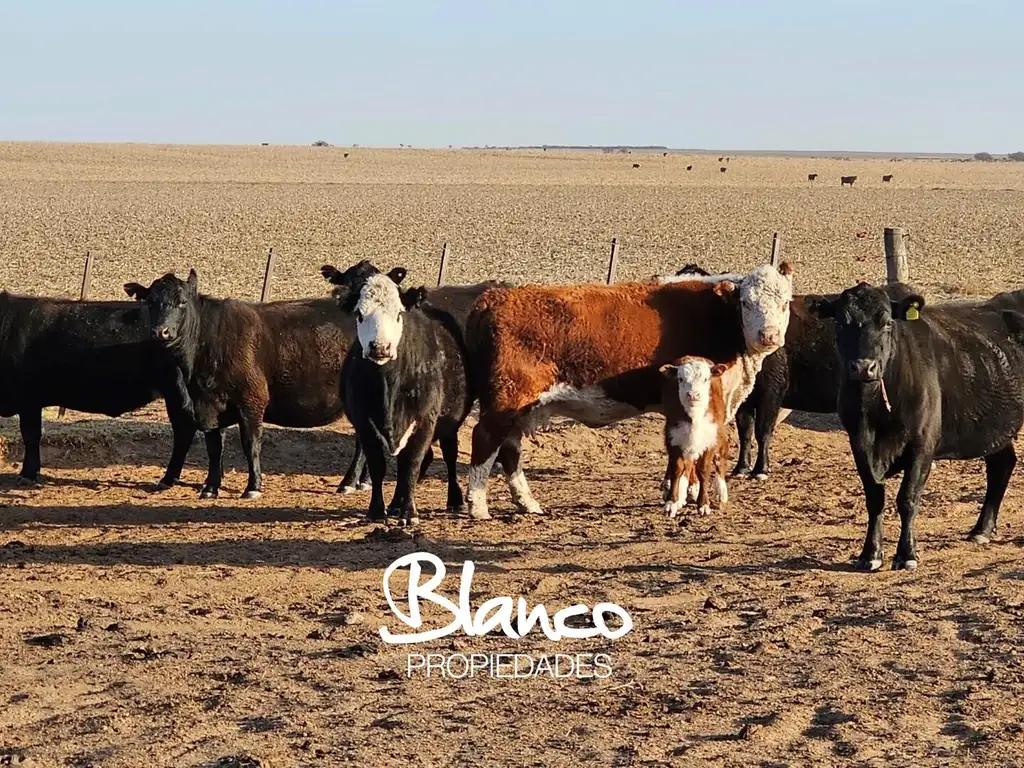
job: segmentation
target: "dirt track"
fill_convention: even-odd
[[[492,478],[493,522],[481,523],[446,516],[440,465],[419,489],[426,515],[417,539],[385,535],[361,520],[367,498],[333,493],[352,446],[347,427],[306,432],[270,429],[264,451],[265,497],[253,503],[237,499],[245,482],[236,432],[229,432],[223,498],[198,501],[206,454],[197,440],[181,488],[151,494],[169,450],[169,431],[155,406],[121,421],[46,415],[43,488],[14,485],[20,451],[15,420],[0,423],[7,464],[0,463],[0,754],[24,754],[37,766],[244,766],[247,754],[265,766],[422,765],[1015,765],[1024,762],[1024,487],[1015,476],[1003,507],[998,540],[984,548],[964,542],[985,488],[981,462],[939,464],[929,480],[919,526],[920,570],[866,575],[849,570],[865,531],[863,499],[844,434],[806,417],[779,428],[776,472],[767,482],[734,481],[730,508],[707,519],[666,520],[657,501],[662,456],[659,419],[646,417],[605,431],[569,426],[541,435],[525,447],[526,472],[547,516],[513,516],[502,481]],[[121,149],[136,161],[112,169],[83,148],[63,165],[44,150],[32,161],[0,152],[9,207],[0,216],[14,257],[0,266],[5,285],[23,290],[76,284],[83,245],[107,237],[121,210],[132,212],[96,278],[98,295],[114,295],[131,252],[139,252],[134,278],[191,260],[221,293],[256,291],[261,255],[242,258],[263,210],[277,211],[267,228],[290,227],[295,260],[280,268],[280,295],[325,291],[312,273],[332,247],[330,229],[305,229],[303,222],[333,220],[336,203],[358,187],[366,196],[343,203],[376,223],[372,242],[358,225],[344,231],[361,245],[340,248],[334,260],[402,251],[423,279],[432,269],[434,245],[462,215],[466,241],[488,234],[464,279],[496,267],[503,278],[525,270],[552,280],[589,278],[602,267],[601,239],[633,223],[631,275],[651,274],[689,256],[752,264],[773,228],[785,231],[800,290],[827,288],[881,270],[877,247],[853,238],[863,219],[874,233],[891,203],[918,219],[922,237],[953,238],[940,224],[960,218],[962,239],[996,254],[987,274],[956,261],[953,239],[917,257],[915,272],[931,295],[1008,287],[1019,270],[1024,182],[1006,169],[902,163],[895,170],[906,189],[821,190],[822,209],[804,211],[798,182],[780,181],[813,165],[849,169],[842,161],[743,160],[722,180],[655,179],[609,170],[609,160],[473,158],[413,167],[376,153],[346,189],[322,186],[338,164],[298,166],[280,160],[253,166],[251,188],[200,177],[235,172],[221,150],[202,150],[152,170],[146,148]],[[608,652],[615,672],[606,681],[405,678],[407,649],[383,645],[377,627],[399,628],[381,594],[382,570],[398,556],[417,550],[436,552],[450,567],[443,591],[454,598],[461,561],[476,561],[473,601],[518,594],[552,609],[612,600],[630,611],[636,628],[617,642],[453,637],[426,645],[436,652]],[[593,263],[567,259],[564,242],[596,229]],[[690,184],[707,204],[680,219]],[[522,258],[513,244],[536,224],[539,237]],[[554,163],[593,186],[578,190],[549,168]],[[430,205],[448,193],[464,203],[439,212]],[[892,559],[897,522],[889,515],[886,556]],[[26,642],[53,633],[62,637],[52,648]],[[279,182],[297,167],[312,178]],[[818,237],[836,241],[834,251],[820,251]],[[512,223],[500,230],[490,210]],[[68,219],[46,219],[47,205]],[[743,220],[718,214],[746,210]]]

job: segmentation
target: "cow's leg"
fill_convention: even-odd
[[[696,502],[698,509],[698,514],[706,516],[711,514],[710,501],[710,482],[715,458],[713,449],[709,449],[696,460],[696,468],[697,478],[700,485]]]
[[[447,478],[448,486],[446,507],[448,512],[460,514],[465,512],[466,507],[461,487],[458,481],[457,470],[458,448],[458,434],[456,432],[440,439],[440,447],[447,470]],[[432,451],[428,451],[428,457],[432,455]]]
[[[668,472],[669,488],[664,508],[667,515],[671,518],[675,518],[678,513],[685,505],[688,486],[687,468],[681,452],[676,446],[669,444],[668,449]]]
[[[417,483],[422,482],[435,458],[432,448],[429,446],[420,466],[417,481]]]
[[[242,495],[242,499],[258,499],[262,494],[262,478],[260,458],[263,427],[262,418],[251,413],[242,412],[239,424],[239,433],[243,450],[248,466],[248,480],[246,488]]]
[[[856,564],[857,570],[876,571],[880,569],[883,561],[883,516],[885,500],[885,494],[884,483],[875,482],[865,459],[861,458],[855,450],[854,457],[864,490],[868,517],[868,524],[864,546]]]
[[[718,490],[718,510],[724,509],[728,502],[728,489],[726,477],[728,462],[729,464],[729,442],[726,435],[722,435],[721,441],[715,452],[714,466]]]
[[[397,479],[395,495],[388,513],[398,515],[401,523],[410,527],[419,524],[419,519],[415,503],[415,496],[418,474],[431,443],[437,421],[431,423],[421,422],[397,457]]]
[[[502,428],[497,421],[482,414],[478,423],[474,428],[472,436],[471,461],[467,489],[470,517],[479,520],[491,519],[488,509],[487,498],[487,481],[499,450],[508,433],[507,428]]]
[[[205,431],[204,435],[208,459],[208,474],[199,498],[208,499],[218,497],[223,475],[223,427]]]
[[[360,442],[357,436],[354,442],[354,452],[348,468],[343,478],[338,487],[337,492],[347,495],[357,490],[366,490],[366,462]]]
[[[167,490],[179,481],[182,470],[197,430],[193,414],[180,409],[173,409],[168,405],[168,417],[172,427],[173,437],[172,453],[164,475],[157,486],[157,490]]]
[[[773,391],[771,387],[760,398],[755,418],[755,433],[758,446],[758,456],[751,474],[757,479],[761,480],[766,479],[771,470],[771,445],[782,404],[782,393]]]
[[[33,408],[29,410],[24,410],[19,413],[19,425],[24,447],[24,453],[22,467],[20,474],[21,482],[41,482],[41,454],[40,449],[42,429],[42,408]]]
[[[386,510],[383,492],[383,484],[387,469],[387,458],[382,444],[376,439],[372,439],[362,445],[367,468],[371,479],[371,498],[367,514],[367,518],[372,521],[384,521],[386,517]]]
[[[731,473],[736,476],[746,476],[750,474],[752,468],[751,455],[753,448],[756,407],[752,397],[748,397],[741,405],[737,411],[735,417],[739,441],[739,450],[737,462]]]
[[[520,467],[522,433],[517,431],[508,436],[498,450],[498,459],[501,463],[505,473],[512,500],[520,512],[528,514],[543,514],[544,510],[534,497],[529,486],[525,475]]]
[[[987,485],[986,493],[979,517],[973,529],[968,535],[968,540],[980,544],[988,543],[996,532],[998,511],[1017,460],[1013,444],[985,457]]]
[[[914,528],[915,519],[919,510],[923,489],[931,469],[933,457],[930,453],[915,453],[910,456],[909,464],[905,470],[897,498],[897,507],[901,520],[901,531],[896,553],[892,566],[893,570],[914,569],[918,566],[918,557],[916,551],[916,539]]]

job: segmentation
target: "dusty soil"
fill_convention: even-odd
[[[347,426],[311,431],[267,430],[264,499],[242,502],[243,465],[234,432],[227,440],[228,473],[220,501],[197,500],[206,455],[197,440],[181,487],[153,494],[171,443],[158,407],[117,420],[47,412],[42,488],[15,485],[20,453],[16,420],[0,420],[0,734],[0,755],[24,756],[36,766],[188,766],[460,765],[1016,765],[1024,761],[1024,497],[1016,477],[1006,498],[997,540],[984,548],[962,540],[976,516],[985,480],[980,462],[938,464],[928,484],[919,529],[921,566],[917,572],[864,575],[849,569],[864,534],[863,499],[844,435],[826,419],[793,418],[779,429],[776,473],[765,482],[733,481],[730,507],[709,517],[666,520],[657,501],[662,462],[659,418],[643,418],[604,431],[561,425],[527,444],[527,474],[546,516],[514,516],[502,481],[491,480],[494,521],[482,523],[447,515],[440,466],[419,487],[425,518],[415,539],[362,522],[367,495],[340,497],[333,492],[352,446]],[[278,148],[127,148],[0,145],[2,283],[15,290],[74,293],[84,249],[98,253],[95,294],[113,297],[121,282],[195,264],[216,293],[256,294],[264,245],[287,243],[274,287],[279,296],[320,293],[316,265],[368,255],[387,265],[404,260],[427,281],[443,238],[474,257],[457,263],[452,280],[487,276],[590,280],[601,274],[605,237],[623,236],[625,273],[640,277],[688,260],[742,267],[759,262],[774,229],[783,232],[803,290],[838,288],[860,276],[881,276],[880,227],[903,222],[930,245],[915,251],[915,274],[932,295],[1013,287],[1023,263],[1024,170],[1009,166],[742,158],[696,179],[669,165],[683,158],[643,158],[640,172],[618,167],[635,159],[554,154],[349,152]],[[382,572],[397,556],[432,551],[450,565],[443,592],[454,600],[462,560],[476,562],[472,601],[518,594],[554,610],[576,603],[615,602],[630,611],[636,627],[618,641],[453,636],[416,648],[442,653],[609,653],[614,672],[607,680],[407,679],[407,648],[382,644],[377,628],[401,629],[382,596]],[[862,175],[853,191],[838,189],[839,172]],[[828,176],[827,185],[804,189],[811,169]],[[889,516],[886,556],[893,554],[897,523]],[[897,174],[892,188],[873,178],[883,171]]]

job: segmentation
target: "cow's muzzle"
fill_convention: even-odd
[[[174,332],[169,326],[159,326],[151,330],[151,335],[153,339],[168,342],[174,338]]]
[[[759,332],[758,340],[762,348],[767,349],[777,348],[783,345],[783,333],[778,329],[766,329]]]
[[[849,379],[864,382],[873,382],[881,379],[881,367],[879,361],[875,359],[863,358],[849,361],[847,369],[847,375]]]
[[[374,343],[369,343],[364,351],[364,357],[380,365],[382,365],[394,359],[393,346],[389,343],[384,344]]]

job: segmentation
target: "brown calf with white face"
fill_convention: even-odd
[[[665,443],[668,456],[666,512],[673,518],[684,505],[688,490],[696,489],[696,500],[700,514],[710,514],[709,489],[712,476],[717,471],[719,510],[728,502],[726,475],[729,453],[729,442],[727,430],[727,404],[731,390],[737,386],[741,378],[737,362],[716,364],[704,357],[688,356],[660,368],[663,378],[662,404],[666,416]]]

